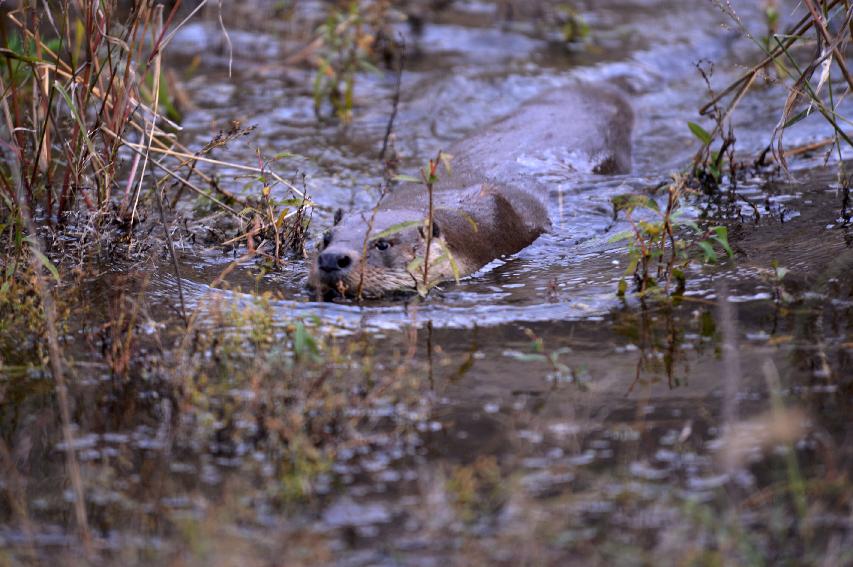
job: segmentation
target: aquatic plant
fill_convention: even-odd
[[[760,171],[767,166],[768,154],[781,169],[787,171],[787,157],[826,148],[826,161],[834,155],[839,169],[839,183],[847,202],[850,182],[843,165],[842,147],[853,147],[853,141],[841,126],[850,120],[839,112],[840,107],[853,85],[843,52],[851,39],[850,21],[853,16],[853,7],[836,0],[820,2],[809,0],[804,4],[806,13],[783,34],[778,33],[779,13],[775,2],[768,2],[764,12],[768,34],[760,40],[751,33],[731,4],[718,2],[718,7],[765,55],[761,61],[719,92],[715,92],[711,84],[712,69],[703,62],[696,66],[712,97],[700,110],[700,114],[711,118],[714,127],[707,129],[697,122],[689,121],[687,127],[700,144],[689,170],[673,183],[666,184],[668,195],[666,212],[660,213],[656,200],[640,196],[624,196],[614,199],[614,210],[625,215],[633,230],[629,253],[631,260],[628,271],[637,274],[636,289],[642,293],[664,278],[666,291],[673,276],[683,289],[685,264],[676,265],[676,258],[683,262],[689,260],[689,248],[700,248],[705,261],[715,262],[718,257],[714,247],[720,247],[731,257],[724,226],[700,227],[694,223],[679,219],[677,213],[683,200],[702,193],[715,198],[724,188],[731,202],[737,199],[736,190],[739,174],[745,170]],[[773,82],[784,82],[787,86],[787,94],[779,121],[770,136],[770,145],[750,164],[743,164],[735,158],[735,136],[731,123],[732,114],[761,75]],[[820,115],[832,129],[832,137],[795,148],[786,148],[783,141],[786,130],[812,115]],[[658,221],[634,221],[630,213],[635,210],[644,210],[660,217]],[[818,49],[805,51],[797,48],[808,40],[812,33]],[[658,259],[656,278],[650,278],[649,263]],[[628,289],[623,279],[618,292],[623,295]],[[663,260],[666,240],[671,253]],[[836,83],[840,81],[847,84],[842,92]],[[679,225],[688,231],[675,230]],[[775,70],[775,77],[770,77],[771,70]]]
[[[446,483],[446,489],[450,497],[451,502],[462,520],[470,523],[498,513],[508,498],[507,487],[499,465],[494,456],[480,456],[470,465],[457,466],[453,468]]]
[[[395,178],[399,181],[421,183],[426,191],[428,198],[427,214],[420,229],[425,239],[424,257],[419,256],[410,261],[406,269],[409,273],[414,274],[421,270],[422,278],[415,277],[417,291],[423,298],[427,295],[430,289],[439,282],[429,280],[429,271],[431,266],[436,266],[442,262],[448,263],[455,278],[458,282],[460,272],[457,263],[450,250],[442,244],[439,245],[440,254],[434,258],[430,258],[433,245],[433,240],[437,232],[434,227],[434,188],[439,179],[438,174],[439,165],[443,165],[446,172],[450,173],[451,154],[439,150],[435,158],[430,160],[420,171],[420,179],[410,176],[400,175]],[[405,227],[397,227],[401,229]]]
[[[582,380],[586,370],[573,368],[562,358],[573,351],[570,347],[564,346],[553,349],[547,349],[543,338],[539,336],[530,328],[525,328],[524,332],[530,340],[530,352],[523,352],[511,350],[503,352],[505,356],[524,362],[535,363],[546,363],[550,369],[544,379],[555,387],[564,384],[571,383],[576,385],[579,390],[585,390],[585,385]]]
[[[666,187],[667,197],[667,206],[662,211],[654,197],[631,194],[617,196],[612,199],[614,218],[621,213],[632,228],[610,237],[613,242],[628,240],[629,263],[623,275],[633,278],[634,284],[633,289],[642,297],[654,292],[661,292],[668,296],[673,279],[677,284],[674,290],[677,295],[683,292],[686,279],[685,271],[690,264],[700,259],[706,263],[715,263],[718,259],[717,249],[721,249],[729,257],[734,256],[728,241],[728,229],[724,226],[712,226],[702,227],[694,221],[684,217],[681,210],[683,195],[687,190],[688,177],[676,175]],[[624,296],[629,288],[624,276],[618,284],[618,295]],[[635,218],[640,211],[646,218]]]
[[[386,42],[391,33],[387,29],[390,11],[390,2],[386,0],[375,2],[362,2],[358,0],[349,0],[343,9],[339,3],[330,5],[326,20],[318,30],[313,59],[316,69],[313,86],[314,109],[318,118],[322,117],[324,103],[330,104],[336,118],[345,124],[352,120],[356,79],[359,72],[378,72],[374,62],[381,47],[380,41]]]
[[[590,27],[582,15],[572,4],[566,3],[557,5],[556,14],[562,36],[565,42],[569,44],[578,44],[589,38],[590,33]]]

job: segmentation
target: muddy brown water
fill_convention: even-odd
[[[805,415],[803,429],[792,441],[806,480],[850,472],[852,431],[850,425],[853,343],[853,235],[834,167],[822,167],[822,153],[792,161],[792,179],[761,175],[739,180],[737,203],[696,204],[685,211],[691,218],[724,213],[736,258],[691,270],[683,302],[647,306],[615,296],[628,258],[623,245],[609,238],[626,227],[611,217],[610,197],[655,186],[690,160],[697,144],[686,126],[707,92],[694,66],[699,59],[715,61],[714,86],[724,85],[753,60],[754,48],[710,2],[591,2],[583,12],[593,32],[588,46],[568,51],[522,14],[506,22],[496,2],[461,2],[427,22],[420,36],[401,26],[410,50],[395,129],[401,172],[415,172],[424,160],[544,90],[585,80],[613,82],[627,91],[636,114],[633,173],[621,176],[579,175],[549,160],[530,164],[531,174],[548,183],[554,230],[517,255],[494,262],[476,274],[416,302],[318,303],[302,288],[307,264],[297,260],[257,281],[250,266],[234,271],[227,287],[280,293],[269,305],[275,325],[283,328],[299,317],[341,337],[365,336],[379,366],[392,366],[416,338],[413,371],[422,377],[429,413],[415,428],[416,442],[357,457],[340,456],[321,501],[300,509],[272,507],[242,475],[238,457],[205,459],[205,442],[185,444],[178,456],[163,458],[162,415],[152,410],[156,386],[115,389],[123,412],[80,431],[80,458],[113,461],[115,490],[92,491],[93,522],[108,557],[147,563],[178,547],[188,562],[238,564],[241,556],[276,565],[276,552],[296,530],[330,546],[324,562],[347,565],[526,564],[632,564],[653,559],[676,565],[721,544],[710,536],[718,529],[695,519],[704,512],[730,519],[731,500],[762,492],[789,478],[781,442],[764,452],[754,439],[750,460],[733,467],[721,466],[726,416],[738,423],[770,412],[773,395]],[[189,24],[170,45],[173,66],[180,70],[200,51],[201,63],[184,84],[196,107],[186,112],[181,137],[192,148],[234,120],[259,126],[251,138],[231,145],[223,159],[255,164],[257,147],[269,155],[285,150],[303,157],[280,161],[279,171],[300,180],[324,208],[314,212],[311,234],[316,239],[336,208],[368,207],[375,201],[382,171],[378,158],[395,82],[391,73],[359,75],[353,124],[318,124],[313,111],[309,70],[284,68],[277,62],[294,48],[274,31],[229,26],[234,52],[230,79],[228,50],[215,21]],[[77,547],[56,433],[51,444],[29,448],[32,515],[47,520],[35,532],[36,547],[49,556]],[[754,527],[760,535],[747,543],[762,561],[852,561],[849,487],[833,510],[822,509],[812,526],[816,552],[777,543],[789,527]],[[761,85],[735,116],[738,152],[759,154],[776,122],[783,91],[779,85]],[[183,289],[192,308],[213,292],[209,285],[235,256],[179,243]],[[469,471],[487,470],[492,462],[509,488],[467,519],[449,495]],[[56,428],[42,390],[31,385],[13,390],[26,417],[7,403],[3,419],[11,440],[30,427]],[[169,312],[177,301],[177,285],[167,262],[148,275],[151,312]],[[223,522],[235,544],[232,556],[194,536],[189,524]],[[825,123],[806,119],[785,136],[790,146],[827,136]],[[122,506],[152,509],[148,524],[122,521]],[[8,523],[0,535],[9,546],[23,545],[23,533]],[[720,336],[725,323],[734,328],[735,366]],[[720,319],[720,294],[728,298],[735,320]],[[789,270],[780,285],[770,275],[772,261]],[[744,22],[760,22],[752,6],[739,6]],[[252,302],[252,294],[220,290],[230,300]],[[704,527],[699,535],[686,530],[685,517]],[[84,386],[75,398],[83,408],[89,399]],[[727,395],[732,371],[739,378]],[[776,302],[782,290],[794,299]]]

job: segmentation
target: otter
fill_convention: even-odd
[[[634,116],[630,106],[616,89],[605,85],[578,84],[573,87],[549,91],[527,102],[515,112],[448,149],[453,161],[450,173],[441,172],[434,186],[432,224],[425,220],[428,215],[429,199],[425,185],[412,182],[404,184],[382,199],[376,209],[335,215],[334,226],[326,232],[318,253],[313,257],[307,286],[323,296],[338,295],[378,298],[391,293],[424,290],[438,283],[471,274],[494,259],[514,254],[531,244],[551,227],[546,201],[549,189],[531,175],[524,163],[553,158],[569,169],[583,173],[616,174],[631,170],[631,133]],[[428,281],[424,282],[423,258],[429,258]]]

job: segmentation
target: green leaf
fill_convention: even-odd
[[[697,233],[701,233],[703,232],[700,228],[696,222],[688,219],[687,219],[680,221],[679,225],[680,224],[688,227]]]
[[[395,224],[384,230],[372,236],[372,239],[377,239],[386,237],[390,235],[396,234],[411,227],[420,225],[422,221],[406,221],[399,223]]]
[[[459,283],[461,273],[457,263],[451,252],[447,247],[441,246],[442,253],[436,257],[430,257],[430,267],[435,266],[446,260],[450,266],[456,283]],[[430,284],[430,287],[434,287],[440,283],[438,280]]]
[[[439,158],[443,167],[448,174],[452,173],[451,168],[451,162],[454,156],[450,154],[443,151],[440,151]]]
[[[452,271],[454,275],[454,278],[457,284],[459,283],[461,273],[457,263],[454,257],[450,252],[449,249],[446,249],[446,254],[449,260],[450,265]]]
[[[406,267],[407,272],[411,274],[415,274],[420,269],[423,264],[424,259],[422,256],[418,256],[408,263]]]
[[[363,70],[373,74],[381,74],[381,71],[367,59],[360,59],[358,62],[359,65]]]
[[[709,145],[712,141],[711,134],[706,131],[703,127],[696,123],[689,121],[687,123],[690,130],[705,146]]]
[[[779,11],[776,7],[772,5],[765,6],[765,15],[768,29],[775,29],[778,23],[779,19]]]
[[[786,129],[794,125],[807,117],[809,113],[809,108],[806,108],[795,115],[789,119],[785,122],[782,128]]]
[[[84,122],[72,100],[69,94],[57,80],[54,84],[55,89],[60,92],[74,118],[78,125],[80,130],[80,134],[87,146],[89,151],[92,156],[98,156],[92,140],[88,133],[88,130]]]
[[[168,81],[161,77],[159,84],[159,102],[165,111],[166,118],[176,123],[182,122],[182,115],[174,104],[174,99],[171,94]],[[151,84],[152,89],[154,80],[152,75]]]
[[[26,239],[30,245],[30,250],[39,261],[50,273],[57,283],[61,283],[61,279],[57,268],[36,246],[35,242],[28,236]]]
[[[627,231],[622,231],[611,236],[608,240],[609,243],[613,243],[622,241],[632,239],[635,235],[634,231],[630,230],[625,230]]]
[[[472,229],[476,234],[479,230],[478,225],[475,219],[465,211],[460,210],[459,212],[472,228]]]
[[[623,194],[611,198],[611,201],[616,211],[628,210],[629,211],[639,207],[649,209],[658,212],[660,211],[659,207],[656,201],[647,195]]]
[[[715,237],[712,238],[725,250],[727,254],[730,258],[734,256],[733,252],[729,244],[728,240],[728,236],[727,227],[714,227],[713,230],[715,233]]]
[[[514,351],[506,351],[502,354],[507,357],[524,362],[548,362],[548,358],[544,354],[530,353],[525,353]]]
[[[713,247],[709,241],[704,240],[697,243],[698,246],[703,250],[704,256],[704,262],[709,263],[715,263],[717,260],[717,255]]]
[[[420,183],[421,180],[415,177],[408,175],[401,174],[394,177],[393,180],[398,181]]]
[[[301,322],[296,322],[293,338],[294,353],[298,357],[303,357],[306,355],[310,355],[313,357],[318,357],[319,351],[316,341],[307,331],[305,325]]]
[[[60,39],[56,38],[46,42],[47,47],[52,51],[57,53],[60,49],[62,45],[62,41]]]
[[[719,183],[722,178],[722,174],[720,168],[715,165],[708,165],[708,171],[716,182]],[[715,161],[716,164],[716,158]]]
[[[34,57],[30,57],[26,55],[16,52],[10,49],[4,48],[0,48],[0,55],[8,58],[22,61],[28,63],[32,65],[36,65],[44,63],[44,61]]]

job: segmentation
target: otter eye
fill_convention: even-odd
[[[378,239],[374,245],[378,250],[382,251],[386,250],[391,247],[392,244],[388,241],[384,239]]]
[[[323,248],[325,249],[330,244],[332,236],[331,231],[326,231],[323,236],[322,247]]]

